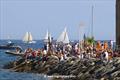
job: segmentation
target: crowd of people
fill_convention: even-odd
[[[54,56],[56,57],[61,61],[69,59],[71,57],[75,57],[79,59],[88,59],[97,58],[103,60],[109,61],[112,60],[113,57],[120,57],[120,52],[119,52],[115,50],[113,50],[111,46],[109,46],[107,42],[104,42],[102,45],[99,40],[98,42],[95,43],[97,44],[91,45],[82,45],[82,49],[81,46],[79,43],[71,44],[73,45],[69,44],[48,44],[48,43],[44,45],[44,47],[40,49],[34,50],[31,48],[26,49],[24,53],[25,53],[24,56],[25,59],[38,59],[42,61],[47,61],[48,56]]]

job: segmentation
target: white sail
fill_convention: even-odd
[[[24,42],[27,42],[28,40],[29,33],[27,31],[23,39]]]
[[[33,39],[31,33],[29,31],[29,41],[33,41]]]
[[[47,40],[48,40],[48,35],[49,37],[48,29],[47,31],[44,39]]]
[[[49,32],[48,40],[50,40],[50,43],[52,41],[52,37],[50,33]]]
[[[64,39],[64,33],[66,32],[63,31],[57,40],[57,42],[62,42]]]
[[[65,35],[63,43],[69,43],[69,40],[67,32],[65,32]]]
[[[33,41],[32,34],[30,32],[26,32],[25,37],[24,35],[23,41],[26,43],[35,43],[35,41]]]
[[[57,42],[61,42],[65,44],[68,43],[69,43],[69,38],[67,33],[66,26],[64,30],[57,40]]]
[[[47,30],[44,40],[44,42],[49,42],[49,39],[51,43],[51,34],[47,31],[49,30]]]

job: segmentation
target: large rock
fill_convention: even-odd
[[[62,75],[72,75],[76,76],[76,78],[72,78],[68,79],[68,80],[72,79],[70,80],[106,80],[104,79],[111,80],[109,79],[114,80],[119,80],[120,74],[120,60],[118,58],[114,58],[113,60],[109,62],[103,61],[99,59],[76,59],[75,57],[71,57],[68,59],[63,61],[59,61],[58,57],[54,56],[49,56],[47,61],[41,61],[31,60],[25,61],[27,60],[21,59],[20,60],[13,62],[11,62],[3,67],[8,68],[9,68],[15,71],[20,72],[32,72],[45,74],[50,75],[55,75],[53,74]]]
[[[120,77],[120,70],[118,71],[117,71],[111,74],[112,77]]]

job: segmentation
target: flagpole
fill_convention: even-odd
[[[94,25],[93,20],[94,11],[93,13],[94,7],[92,4],[92,8],[91,19],[91,38],[93,38],[93,23]]]
[[[93,40],[94,39],[93,32],[94,20],[93,18],[94,14],[94,5],[92,5],[91,9],[92,7],[91,19],[92,19],[91,22],[91,39]],[[94,48],[94,43],[92,41],[92,52],[94,55],[94,50],[93,52]]]

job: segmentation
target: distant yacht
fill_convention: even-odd
[[[7,43],[9,44],[14,43],[10,40],[10,36],[8,36],[7,39],[8,40]]]
[[[33,41],[33,38],[31,33],[30,32],[26,32],[25,37],[24,35],[23,41],[26,43],[36,43],[36,41]]]
[[[51,43],[52,39],[51,35],[48,31],[47,29],[47,31],[44,39],[44,43],[45,41],[46,43],[50,41]]]
[[[69,39],[66,27],[65,27],[63,32],[61,34],[57,40],[58,43],[62,43],[61,42],[65,44],[69,43],[70,42]]]
[[[9,50],[15,50],[17,48],[21,50],[22,50],[21,46],[17,45],[14,43],[8,38],[8,42],[7,40],[6,44],[2,44],[0,45],[0,49]]]
[[[13,42],[9,40],[8,42],[9,44]]]

